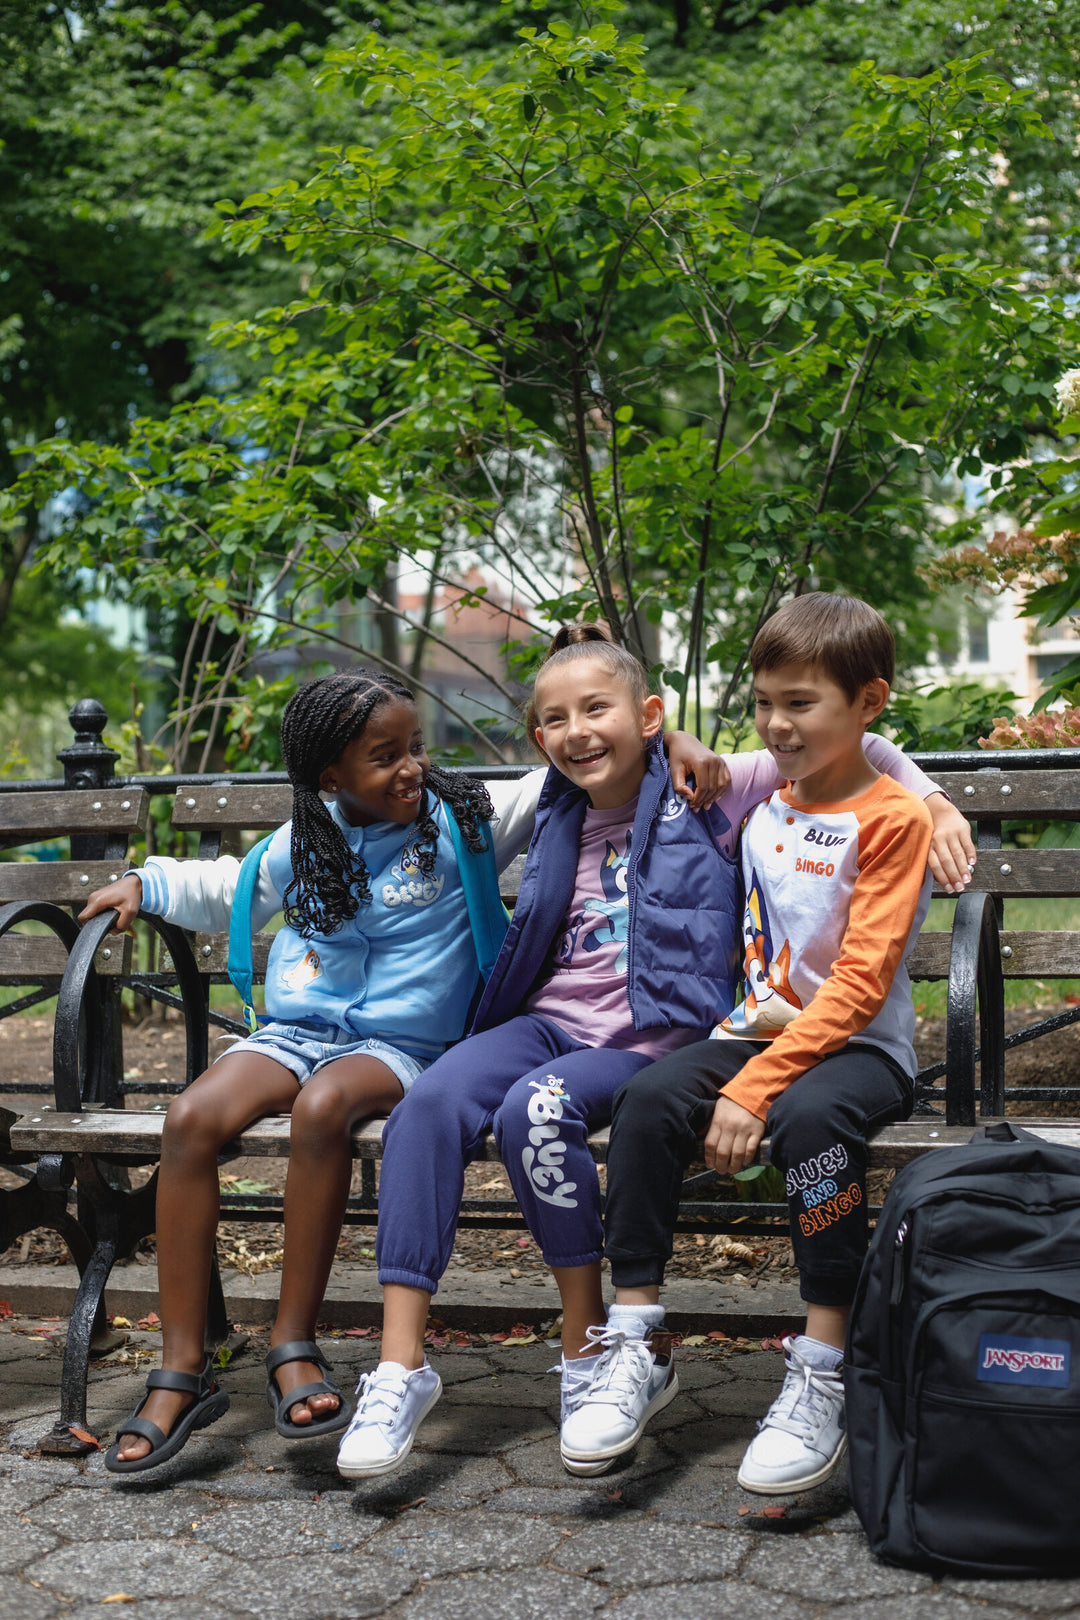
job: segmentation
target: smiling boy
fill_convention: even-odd
[[[874,769],[863,754],[863,733],[887,703],[894,666],[893,637],[881,615],[858,599],[814,592],[790,602],[762,627],[751,648],[758,732],[787,782],[746,819],[741,854],[745,884],[743,1001],[707,1041],[686,1046],[636,1075],[615,1098],[608,1163],[606,1248],[617,1293],[606,1336],[612,1342],[583,1402],[563,1430],[562,1457],[570,1471],[593,1473],[634,1444],[648,1418],[678,1389],[662,1326],[659,1288],[671,1249],[682,1175],[704,1141],[705,1163],[724,1175],[750,1166],[767,1127],[772,1162],[785,1176],[794,1253],[807,1310],[805,1333],[785,1340],[787,1378],[742,1461],[738,1482],[746,1489],[777,1495],[808,1488],[829,1477],[845,1451],[841,1362],[847,1321],[866,1244],[865,1142],[882,1125],[909,1116],[913,1100],[914,1018],[904,957],[923,920],[931,891],[926,862],[932,827],[923,802]]]

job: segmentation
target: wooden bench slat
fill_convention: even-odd
[[[228,958],[228,937],[227,933],[211,934],[195,934],[194,954],[200,973],[221,974],[227,972]],[[270,932],[261,932],[253,936],[252,947],[253,973],[256,980],[264,978],[270,949],[275,935]]]
[[[1047,978],[1080,977],[1080,947],[1076,934],[1066,931],[1027,931],[1003,930],[1000,935],[1003,974],[1007,978]],[[951,948],[951,934],[938,932],[924,933],[918,938],[907,959],[909,975],[912,980],[943,980],[948,978]]]
[[[972,890],[1008,897],[1074,897],[1080,894],[1080,849],[1019,849],[1011,847],[999,850],[985,850],[980,853],[971,886]]]
[[[35,792],[20,794],[0,794],[0,832],[5,846],[72,834],[133,833],[145,828],[149,803],[148,791],[140,788],[75,791]]]
[[[1080,977],[1080,945],[1074,932],[1033,932],[1004,930],[1001,934],[1002,968],[1005,978],[1029,978]]]
[[[907,958],[908,973],[911,980],[940,980],[948,978],[951,947],[951,934],[938,932],[924,933],[918,937]]]
[[[7,982],[22,979],[32,982],[45,978],[63,976],[68,960],[68,953],[59,939],[53,934],[31,935],[10,932],[0,938],[0,981]],[[94,963],[98,974],[113,976],[126,975],[131,971],[132,943],[130,935],[110,936],[96,951]]]
[[[266,830],[277,827],[290,819],[292,812],[292,788],[287,784],[248,785],[211,784],[178,790],[174,803],[171,823],[178,829],[196,831],[219,829]]]
[[[971,772],[935,772],[932,779],[947,792],[958,809],[965,815],[1013,820],[1026,819],[1080,820],[1080,778],[1075,769],[1010,771],[995,770],[989,758],[986,770]]]
[[[93,891],[118,879],[126,869],[123,860],[113,861],[53,862],[0,862],[0,903],[19,901],[48,901],[60,904],[82,904]]]
[[[151,1111],[115,1110],[90,1111],[78,1115],[47,1112],[20,1118],[10,1128],[11,1148],[18,1152],[89,1152],[104,1155],[140,1155],[151,1161],[158,1156],[164,1120],[164,1108]],[[974,1130],[969,1126],[946,1126],[943,1120],[928,1119],[887,1126],[870,1142],[870,1168],[898,1168],[926,1151],[969,1143]],[[226,1156],[277,1158],[287,1156],[291,1121],[287,1115],[262,1120],[245,1131],[226,1147]],[[1057,1144],[1080,1148],[1080,1122],[1023,1118],[1014,1122],[1026,1131]],[[383,1118],[366,1120],[354,1129],[352,1141],[354,1159],[381,1159]],[[606,1127],[591,1133],[587,1141],[594,1158],[602,1163],[606,1158],[610,1130]],[[493,1136],[487,1136],[480,1159],[498,1162],[499,1157]],[[993,1122],[984,1119],[976,1129]],[[767,1159],[767,1143],[762,1156]]]

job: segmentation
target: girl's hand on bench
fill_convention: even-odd
[[[709,808],[730,786],[730,773],[725,761],[693,736],[682,731],[665,733],[664,742],[668,754],[669,770],[674,791],[687,800],[691,809],[697,811]],[[694,786],[690,787],[687,778],[693,776]]]
[[[84,923],[108,908],[115,908],[119,915],[111,933],[122,934],[130,929],[141,908],[142,898],[142,882],[136,873],[129,873],[117,881],[93,892],[78,917],[79,923]]]
[[[932,874],[945,893],[962,894],[970,881],[978,856],[967,819],[941,792],[930,794],[926,801],[934,826],[928,861]]]

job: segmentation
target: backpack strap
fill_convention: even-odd
[[[260,1025],[253,1003],[252,904],[262,858],[274,837],[272,832],[256,844],[243,859],[235,888],[230,914],[227,970],[229,977],[243,1004],[243,1020],[250,1033],[255,1033]]]
[[[509,922],[509,914],[499,894],[498,876],[490,827],[484,829],[484,845],[480,852],[472,851],[467,844],[450,807],[444,805],[447,820],[460,874],[481,977],[486,984],[502,946]]]

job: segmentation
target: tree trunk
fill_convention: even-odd
[[[420,627],[417,630],[411,660],[410,673],[413,680],[418,680],[422,676],[424,652],[433,616],[437,591],[437,574],[441,565],[442,547],[438,546],[431,557],[429,575]]]
[[[375,623],[379,638],[379,651],[382,658],[395,666],[401,666],[400,652],[399,621],[394,614],[383,609],[375,608]],[[387,570],[380,594],[389,602],[396,605],[397,601],[397,572],[396,565],[392,563]]]

